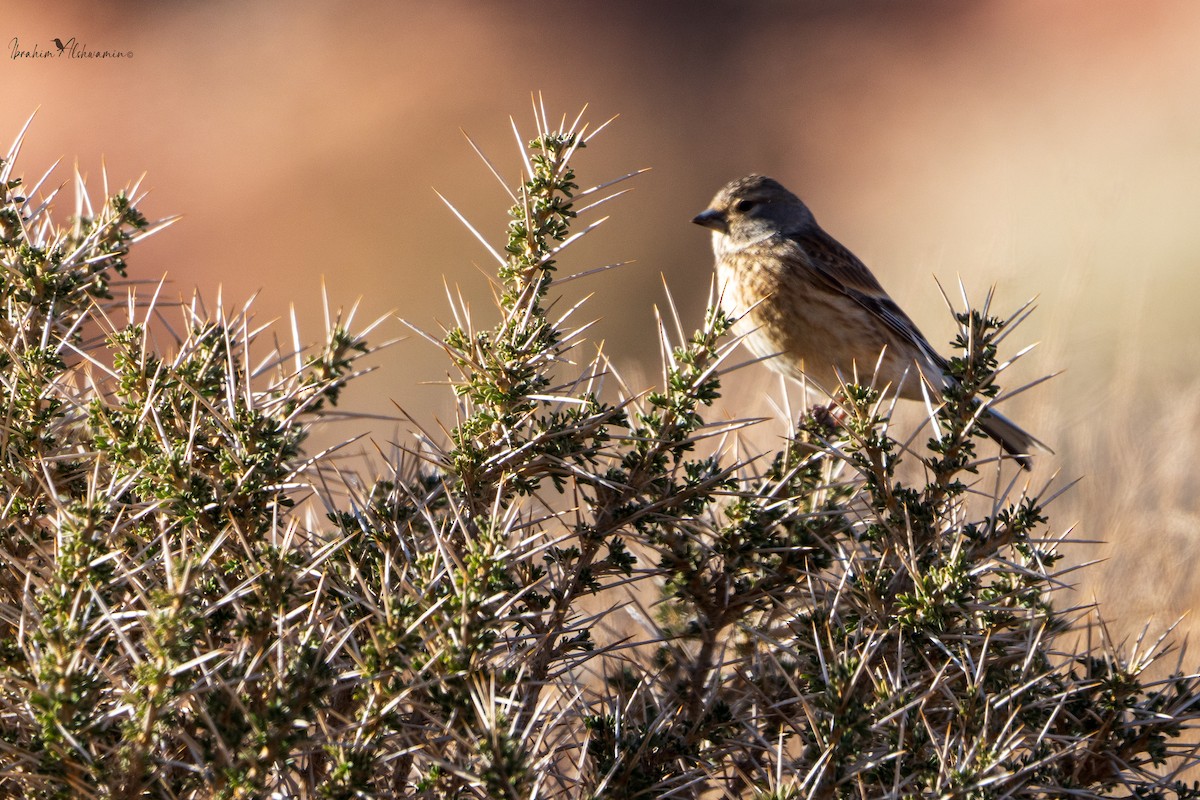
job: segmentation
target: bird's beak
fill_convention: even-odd
[[[708,209],[693,218],[692,222],[698,225],[723,233],[728,233],[728,227],[727,222],[722,212],[714,209]]]

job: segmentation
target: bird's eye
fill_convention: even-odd
[[[746,213],[757,205],[757,201],[748,199],[744,199],[735,204],[735,210],[740,213]]]

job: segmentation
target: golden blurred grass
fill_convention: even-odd
[[[500,242],[506,201],[457,131],[466,128],[511,181],[520,173],[506,117],[525,118],[530,90],[542,90],[552,107],[572,114],[586,100],[592,119],[623,115],[579,161],[580,180],[596,183],[648,165],[634,192],[610,206],[611,221],[562,264],[567,272],[631,258],[638,263],[571,286],[569,300],[590,292],[607,352],[630,373],[655,374],[652,306],[665,276],[692,322],[699,320],[711,268],[706,235],[686,223],[722,182],[750,170],[766,172],[797,188],[828,229],[861,256],[934,342],[946,342],[952,328],[930,275],[962,280],[976,296],[995,283],[1001,310],[1038,294],[1040,309],[1017,339],[1043,343],[1014,374],[1017,381],[1065,368],[1064,376],[1013,402],[1009,410],[1059,451],[1038,468],[1085,479],[1053,508],[1055,524],[1108,544],[1079,549],[1079,559],[1108,559],[1078,575],[1083,596],[1095,595],[1121,631],[1136,631],[1151,617],[1162,626],[1195,606],[1200,510],[1191,465],[1195,455],[1200,326],[1192,309],[1200,244],[1200,102],[1200,6],[1179,1],[1097,6],[1090,3],[764,3],[737,9],[724,3],[608,3],[602,15],[579,5],[559,9],[551,27],[533,3],[357,4],[350,11],[307,0],[287,5],[111,3],[101,15],[81,3],[5,5],[10,30],[27,45],[67,33],[96,46],[129,47],[136,56],[125,64],[2,62],[8,138],[41,106],[21,160],[30,176],[64,154],[96,178],[102,156],[116,181],[149,172],[151,216],[182,213],[183,222],[134,253],[133,276],[152,280],[167,271],[179,291],[242,297],[261,290],[259,314],[273,317],[295,302],[302,318],[318,319],[322,276],[341,303],[362,296],[366,316],[393,310],[429,330],[448,315],[442,277],[487,308],[487,256],[435,198],[433,185]],[[444,376],[446,366],[437,350],[414,339],[392,348],[381,370],[346,395],[347,406],[392,415],[394,399],[421,420],[452,417],[445,390],[418,385]],[[745,415],[771,380],[760,367],[739,375],[725,402],[727,413]],[[565,37],[556,46],[529,46],[538,37]]]

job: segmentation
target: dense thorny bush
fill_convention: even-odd
[[[962,311],[952,368],[962,387],[930,407],[932,435],[924,446],[901,443],[890,432],[887,398],[873,387],[845,386],[839,414],[805,415],[775,452],[746,452],[739,434],[754,421],[706,419],[731,351],[730,320],[714,306],[691,337],[663,334],[663,386],[632,392],[602,356],[584,356],[586,327],[549,313],[559,260],[577,219],[605,200],[606,184],[580,192],[571,164],[590,137],[578,122],[553,128],[540,111],[503,248],[490,248],[498,264],[498,313],[490,327],[477,327],[463,306],[436,341],[457,368],[458,424],[442,439],[416,431],[412,448],[397,445],[381,478],[364,482],[303,445],[372,350],[350,320],[333,322],[322,345],[256,357],[268,345],[247,314],[192,302],[173,309],[121,282],[129,248],[155,229],[137,210],[137,188],[92,205],[80,180],[75,217],[64,224],[52,215],[59,191],[25,186],[4,159],[0,227],[4,400],[0,477],[0,795],[15,797],[995,797],[1200,796],[1176,780],[1197,758],[1187,741],[1200,688],[1192,675],[1150,682],[1142,673],[1164,647],[1157,644],[1123,655],[1105,640],[1071,645],[1092,609],[1056,607],[1059,556],[1043,511],[1049,490],[1032,491],[1009,465],[976,456],[978,402],[995,398],[999,340],[1012,325],[983,309]]]

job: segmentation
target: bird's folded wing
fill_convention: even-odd
[[[914,344],[938,367],[946,369],[946,360],[932,348],[918,328],[899,306],[890,298],[868,268],[846,248],[822,230],[817,228],[787,234],[786,239],[801,251],[799,260],[807,265],[818,278],[832,290],[842,293],[864,308],[901,338]]]

